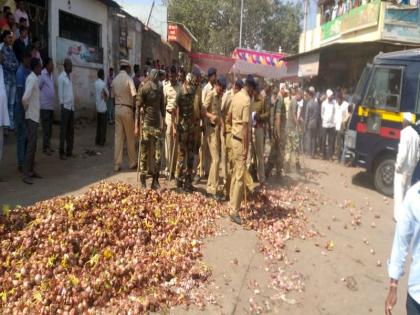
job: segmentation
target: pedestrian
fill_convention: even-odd
[[[407,191],[410,186],[413,173],[420,157],[420,136],[411,124],[413,122],[414,118],[413,114],[409,113],[403,113],[403,128],[400,135],[400,141],[399,143],[395,166],[394,181],[394,220],[398,222],[403,215],[402,204]]]
[[[272,99],[273,101],[273,87],[274,85],[272,80],[270,79],[266,79],[265,82],[265,88],[262,90],[261,95],[265,103],[265,108],[267,108],[269,112],[269,116],[267,121],[266,121],[264,125],[265,133],[265,137],[266,137],[271,140],[271,128],[272,124],[273,106]]]
[[[53,73],[54,69],[54,64],[52,58],[46,58],[45,66],[41,73],[39,85],[40,87],[41,125],[42,125],[43,141],[42,149],[44,154],[50,156],[55,152],[51,147],[52,130],[54,118],[54,112],[56,108],[55,101],[56,103],[56,94],[55,90]]]
[[[25,91],[26,78],[30,75],[31,71],[30,65],[31,61],[31,56],[29,52],[26,52],[23,58],[23,61],[20,65],[16,73],[16,99],[14,116],[16,139],[16,148],[18,171],[23,174],[23,169],[25,158],[27,139],[26,134],[25,111],[22,104],[22,98]]]
[[[40,117],[40,94],[38,77],[41,73],[42,68],[40,62],[37,58],[31,58],[31,72],[26,81],[25,92],[22,98],[22,104],[25,110],[25,119],[27,135],[27,144],[25,157],[23,182],[29,185],[33,184],[32,178],[43,178],[34,170],[37,144],[37,134]]]
[[[302,98],[301,92],[299,90],[294,96],[290,98],[290,101],[285,102],[286,118],[286,124],[285,128],[286,134],[286,143],[285,166],[285,170],[290,170],[291,166],[294,165],[297,171],[301,169],[299,153],[300,151],[300,140],[299,136],[300,132],[300,127],[297,114],[298,112],[298,103]]]
[[[114,167],[114,171],[118,172],[121,168],[123,157],[124,144],[126,141],[129,164],[129,169],[135,169],[137,166],[137,160],[135,146],[135,134],[134,119],[135,103],[137,92],[135,88],[133,80],[130,76],[131,68],[129,61],[125,60],[120,60],[120,73],[113,79],[112,86],[112,90],[111,94],[115,97],[115,136]]]
[[[318,126],[318,117],[320,114],[320,109],[318,104],[315,99],[315,93],[314,89],[308,89],[307,94],[306,92],[307,97],[306,102],[304,126],[305,130],[304,135],[305,133],[307,151],[311,157],[311,158],[315,158],[316,148],[316,142]]]
[[[105,74],[103,69],[99,69],[97,74],[98,78],[95,82],[96,107],[97,113],[97,128],[96,135],[95,144],[99,146],[104,146],[106,141],[107,121],[107,109],[106,102],[109,96],[109,92],[106,86],[105,79]]]
[[[61,160],[74,157],[73,153],[74,139],[74,114],[75,110],[74,95],[73,84],[71,76],[72,70],[72,61],[67,58],[64,61],[64,69],[58,79],[58,94],[59,102],[61,109],[60,143],[59,154]]]
[[[335,154],[338,160],[340,161],[342,155],[344,144],[345,129],[344,128],[344,121],[346,117],[348,111],[349,103],[345,101],[342,93],[341,92],[337,94],[335,105],[335,125],[336,131]]]
[[[188,79],[182,84],[176,97],[175,107],[172,112],[173,119],[170,121],[173,123],[171,129],[178,142],[178,150],[175,175],[177,188],[179,189],[183,188],[187,191],[193,191],[194,189],[192,182],[195,152],[194,143],[195,130],[194,121],[194,104],[196,93],[197,83],[200,79],[201,74],[197,68],[194,68],[191,74],[188,75]]]
[[[112,90],[112,85],[114,77],[114,70],[115,69],[111,68],[109,69],[109,73],[107,81],[107,86],[109,93],[110,91],[110,96],[108,99],[107,104],[108,122],[111,126],[114,122],[115,116],[115,108],[114,110],[115,99],[114,94]]]
[[[142,188],[146,188],[146,178],[148,170],[148,159],[149,157],[153,166],[152,173],[152,180],[151,189],[160,189],[159,176],[161,161],[161,151],[163,140],[163,133],[164,124],[163,119],[165,112],[163,92],[159,85],[159,70],[151,69],[147,82],[140,88],[137,96],[135,122],[135,134],[139,136],[140,130],[140,126],[142,126],[141,132],[140,171],[140,182]],[[144,113],[143,122],[141,120],[141,112]],[[150,148],[155,148],[151,152]],[[150,157],[148,155],[151,153]]]
[[[213,90],[210,91],[207,95],[204,103],[205,115],[207,119],[206,134],[206,140],[210,151],[211,163],[207,184],[207,194],[218,201],[222,198],[218,195],[220,160],[221,149],[220,146],[220,130],[224,130],[221,112],[221,107],[222,97],[225,91],[227,83],[225,78],[221,75],[217,80]]]
[[[195,86],[194,105],[193,116],[194,150],[194,165],[199,165],[200,157],[200,150],[203,137],[202,138],[203,133],[205,113],[204,114],[202,99],[202,89],[201,85],[203,73],[197,68],[195,66],[193,69],[193,73],[195,77]],[[183,68],[181,68],[178,76],[181,83],[186,82],[186,77],[185,72]]]
[[[265,184],[265,174],[264,151],[264,127],[269,121],[270,112],[264,97],[261,95],[258,85],[257,87],[255,96],[251,104],[251,113],[252,125],[251,150],[253,153],[254,161],[253,161],[256,168],[257,177],[260,184],[261,185]]]
[[[408,291],[406,305],[407,315],[420,315],[420,304],[419,287],[420,283],[418,254],[420,249],[420,183],[418,183],[408,190],[407,194],[401,206],[401,215],[396,225],[394,238],[391,255],[388,265],[388,272],[390,279],[388,295],[385,302],[385,315],[392,315],[392,311],[397,302],[397,293],[399,281],[404,274],[404,268],[407,258],[408,252],[413,252],[408,282]]]
[[[231,210],[230,217],[232,221],[238,224],[242,223],[238,212],[245,193],[245,182],[246,164],[249,147],[249,133],[250,111],[251,100],[254,95],[257,85],[253,77],[249,75],[246,80],[244,88],[233,97],[230,111],[232,120],[232,158],[234,167],[232,177],[230,193],[230,206]]]
[[[3,56],[0,50],[0,161],[1,161],[3,157],[4,135],[4,129],[8,127],[9,127],[10,123],[8,111],[8,107],[7,98],[4,80],[2,62],[3,64]]]
[[[207,176],[209,172],[210,163],[209,158],[210,154],[208,146],[208,142],[206,141],[207,137],[207,118],[204,118],[203,123],[203,129],[201,145],[199,154],[198,173],[199,176],[197,182],[199,182]],[[217,70],[212,67],[208,69],[207,77],[208,75],[208,83],[204,87],[202,91],[202,103],[204,104],[207,94],[213,90],[217,80]]]
[[[165,138],[165,153],[166,167],[165,172],[167,176],[173,175],[169,173],[174,171],[170,169],[171,166],[172,154],[175,154],[174,150],[173,121],[173,117],[176,116],[176,109],[177,105],[176,103],[177,95],[180,90],[180,86],[177,79],[177,70],[174,65],[170,67],[169,76],[169,80],[164,86],[163,92],[164,96],[164,103],[166,111],[165,116],[166,131]],[[175,156],[173,160],[176,160]]]
[[[4,40],[4,44],[1,50],[4,58],[3,65],[4,80],[8,102],[8,108],[10,124],[10,129],[14,131],[14,111],[16,96],[16,73],[19,66],[19,63],[14,52],[12,48],[13,43],[13,39],[12,32],[5,30],[2,34]]]
[[[3,29],[8,23],[8,18],[7,18],[9,13],[11,13],[11,9],[10,6],[3,6],[2,11],[2,16],[0,20],[0,29]]]
[[[140,67],[137,63],[133,68],[134,71],[133,80],[136,90],[138,90],[140,86],[141,82],[141,78],[140,80],[141,74]]]
[[[22,62],[23,55],[28,51],[30,47],[29,30],[27,27],[22,26],[21,28],[20,26],[19,36],[14,42],[13,46],[13,50],[19,62]]]
[[[285,93],[285,88],[286,87],[282,86],[274,106],[274,118],[272,130],[273,134],[270,151],[268,158],[267,165],[265,171],[265,175],[266,179],[270,176],[274,167],[276,168],[276,174],[279,178],[282,175],[284,158],[284,145],[285,137],[284,132],[286,117],[285,105],[284,101]]]
[[[333,91],[329,89],[326,93],[327,99],[322,103],[321,112],[322,125],[321,142],[321,152],[324,159],[331,159],[334,151],[335,137],[335,106],[334,95]]]
[[[25,7],[25,1],[16,1],[16,8],[17,8],[14,15],[15,19],[15,21],[20,21],[21,18],[25,18],[27,20],[28,28],[29,26],[29,17]]]

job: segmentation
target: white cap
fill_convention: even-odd
[[[409,112],[405,112],[404,111],[403,116],[404,121],[411,122],[413,122],[414,118],[413,114]]]
[[[328,89],[326,92],[327,97],[330,98],[332,96],[333,96],[334,93],[333,92],[331,89]]]
[[[125,59],[121,59],[120,62],[120,66],[130,66],[130,62],[129,61]]]

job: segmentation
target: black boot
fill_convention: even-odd
[[[146,175],[141,175],[140,178],[140,182],[141,188],[145,189],[146,187]]]
[[[176,188],[178,189],[182,189],[183,185],[183,183],[181,179],[180,178],[176,178]]]
[[[191,192],[194,191],[194,186],[192,184],[192,180],[191,176],[187,176],[185,180],[184,187],[184,188],[187,192]]]
[[[154,190],[160,189],[159,179],[159,175],[154,175],[153,178],[151,186],[151,189]]]

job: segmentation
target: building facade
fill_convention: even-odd
[[[293,65],[298,77],[303,80],[316,85],[320,88],[330,88],[341,87],[354,88],[366,64],[372,61],[379,52],[388,52],[420,47],[420,15],[419,6],[407,4],[394,5],[390,2],[376,0],[366,1],[342,1],[326,0],[318,2],[315,28],[302,33],[300,37],[299,48],[299,54],[287,57],[286,60]]]

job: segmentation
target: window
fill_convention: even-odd
[[[403,73],[402,67],[390,67],[378,66],[374,68],[374,72],[370,84],[368,92],[366,96],[366,105],[371,108],[386,109],[394,111],[399,111],[400,105]]]
[[[101,25],[97,23],[87,20],[66,12],[60,10],[59,15],[59,36],[64,38],[83,43],[89,46],[96,47],[101,47]]]

